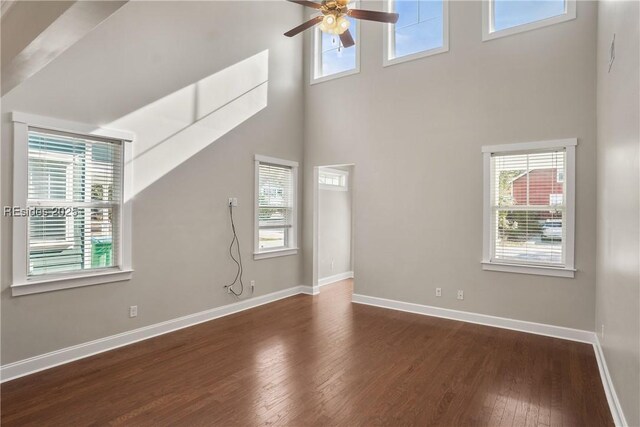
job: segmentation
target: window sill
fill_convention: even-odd
[[[572,20],[576,18],[575,5],[575,1],[573,4],[573,9],[564,13],[563,14],[511,27],[499,30],[489,31],[485,28],[483,30],[483,41],[488,41],[529,31],[541,28]]]
[[[271,258],[285,256],[296,255],[298,252],[298,248],[288,248],[284,249],[281,249],[269,251],[257,252],[254,253],[254,260],[258,260]]]
[[[18,296],[60,290],[93,285],[107,283],[130,280],[134,270],[106,270],[99,272],[93,272],[88,274],[66,275],[62,275],[53,277],[28,279],[25,283],[16,283],[11,286],[12,296]]]
[[[319,77],[312,77],[309,85],[314,85],[320,83],[326,82],[332,80],[341,78],[360,73],[359,66],[354,69],[345,71],[337,73]]]
[[[507,272],[525,274],[550,276],[570,278],[574,278],[575,272],[576,270],[571,268],[551,267],[546,266],[524,265],[483,261],[482,266],[483,270],[492,271]]]
[[[402,56],[396,57],[389,59],[385,54],[385,59],[383,59],[383,67],[393,66],[394,65],[408,62],[447,52],[449,51],[448,45],[446,43],[444,46]]]

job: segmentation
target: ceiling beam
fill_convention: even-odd
[[[99,24],[128,2],[126,1],[22,1],[13,3],[2,13],[1,38],[2,63],[0,79],[1,95],[5,94],[35,74],[74,44],[84,37]]]

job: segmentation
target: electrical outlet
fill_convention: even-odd
[[[332,259],[331,264],[331,271],[335,270],[334,269],[334,264],[335,260]]]
[[[441,297],[442,295],[442,288],[436,288],[435,293],[437,297]]]
[[[129,317],[132,318],[137,317],[138,313],[138,309],[137,305],[135,306],[130,306],[129,309]]]
[[[235,197],[229,197],[228,202],[228,206],[237,207],[238,205],[238,199]]]
[[[459,300],[463,300],[464,298],[464,291],[462,290],[458,290],[457,293],[457,299]]]
[[[255,280],[251,280],[250,283],[251,289],[251,293],[253,293],[255,289]]]

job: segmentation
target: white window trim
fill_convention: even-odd
[[[486,146],[482,146],[483,158],[483,255],[482,266],[483,270],[551,276],[573,278],[576,270],[574,262],[575,222],[575,149],[577,145],[577,138]],[[565,231],[566,235],[565,252],[565,267],[527,265],[492,260],[492,250],[493,240],[491,231],[492,209],[490,201],[491,195],[491,155],[497,153],[508,153],[528,152],[549,149],[566,149],[565,186],[566,190],[565,197]]]
[[[258,260],[284,256],[295,255],[298,253],[298,229],[297,225],[298,209],[298,162],[260,155],[255,154],[254,163],[254,176],[255,180],[254,185],[255,190],[254,195],[254,260]],[[293,201],[292,224],[289,241],[289,247],[269,250],[259,249],[259,207],[258,203],[259,197],[259,166],[261,162],[282,166],[290,167],[292,169],[293,193]]]
[[[482,0],[482,40],[487,41],[524,32],[541,28],[575,19],[577,15],[576,8],[576,0],[566,0],[566,9],[564,14],[517,26],[497,31],[494,30],[493,9],[493,0]]]
[[[390,58],[391,53],[395,50],[395,24],[382,25],[384,34],[383,51],[383,66],[385,67],[435,55],[449,51],[449,0],[443,0],[443,46],[395,58]],[[392,13],[394,0],[386,0],[387,11]]]
[[[48,130],[72,133],[89,137],[101,137],[119,140],[123,142],[123,197],[122,207],[120,211],[120,231],[117,267],[70,273],[48,274],[36,277],[28,277],[28,217],[13,217],[13,277],[11,287],[13,296],[24,295],[127,280],[131,278],[133,272],[131,258],[131,217],[132,213],[131,202],[127,197],[132,186],[132,169],[129,161],[132,157],[132,142],[135,137],[132,133],[102,128],[86,124],[18,112],[12,112],[10,118],[13,123],[14,136],[13,206],[27,208],[28,186],[28,131],[30,126]]]
[[[322,168],[318,173],[326,172],[344,177],[344,186],[340,185],[338,186],[319,183],[319,189],[323,190],[336,191],[341,191],[345,192],[348,191],[349,185],[349,172],[347,171],[329,168]]]
[[[355,57],[356,61],[355,68],[350,70],[321,77],[315,77],[320,74],[322,66],[321,61],[321,37],[319,37],[320,31],[319,26],[314,26],[312,32],[310,39],[310,47],[309,51],[311,52],[310,71],[310,85],[316,84],[360,73],[360,49],[361,41],[360,34],[361,22],[357,22],[355,31],[351,30],[355,35],[356,45],[355,43],[356,55]],[[357,7],[357,2],[354,2],[350,7]]]

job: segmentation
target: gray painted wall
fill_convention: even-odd
[[[640,242],[640,174],[639,170],[640,154],[640,32],[640,7],[637,1],[607,1],[599,2],[598,25],[598,93],[597,202],[597,251],[596,328],[616,391],[629,426],[640,426]],[[614,63],[609,72],[609,49],[614,32],[616,36]]]
[[[352,271],[351,248],[352,204],[352,191],[338,191],[319,189],[318,197],[319,201],[318,208],[318,271],[319,279],[347,272]],[[347,183],[351,183],[352,172]],[[342,168],[351,172],[351,168]]]
[[[630,425],[638,425],[638,244],[630,230],[638,226],[638,167],[637,126],[637,91],[637,20],[637,2],[601,5],[599,80],[598,280],[596,308],[596,191],[596,3],[578,2],[578,20],[489,42],[481,42],[481,2],[451,2],[450,52],[383,69],[381,26],[364,22],[361,74],[308,87],[302,80],[302,38],[286,39],[280,33],[300,23],[302,8],[271,2],[226,2],[160,3],[132,2],[29,80],[2,98],[1,185],[3,206],[11,203],[12,140],[5,113],[15,110],[98,124],[109,124],[180,89],[268,49],[269,77],[267,107],[143,189],[134,200],[134,277],[131,281],[14,298],[10,297],[11,221],[2,218],[2,364],[232,302],[221,288],[235,272],[226,252],[230,236],[225,199],[234,195],[241,201],[236,216],[246,264],[246,280],[256,279],[258,295],[300,284],[312,284],[311,236],[313,165],[356,163],[354,203],[362,213],[355,224],[356,293],[590,330],[605,323],[604,349]],[[482,271],[480,267],[482,244],[482,145],[578,136],[577,164],[576,279],[562,279]],[[303,161],[303,264],[301,255],[252,262],[254,153]],[[618,58],[612,75],[602,71],[611,30],[619,31]],[[333,120],[331,127],[316,119],[326,113],[328,99],[350,113],[351,121]],[[233,28],[239,35],[231,49],[223,35]],[[139,317],[127,318],[128,305],[139,305]],[[465,301],[455,301],[455,289],[465,289]],[[394,204],[380,198],[379,194],[396,194]],[[443,287],[443,298],[434,298],[434,287]],[[635,127],[619,126],[625,116]],[[623,162],[634,163],[628,168],[617,167]],[[380,8],[380,4],[371,2],[365,7]],[[631,187],[628,197],[619,191]]]
[[[131,281],[11,298],[9,286],[11,281],[11,221],[2,218],[2,364],[234,302],[222,289],[236,272],[227,252],[231,237],[226,198],[238,196],[240,205],[235,213],[245,267],[245,281],[256,279],[256,296],[301,284],[301,255],[253,261],[254,170],[253,155],[258,154],[301,161],[303,148],[302,40],[282,37],[282,32],[300,23],[302,8],[282,2],[130,2],[37,74],[2,98],[2,205],[11,205],[12,167],[12,133],[7,121],[7,113],[13,110],[102,125],[118,120],[136,127],[134,111],[205,78],[268,49],[268,93],[267,106],[198,153],[166,173],[137,194],[133,206],[133,249],[134,277]],[[163,111],[152,117],[143,116],[136,131],[142,133],[135,155],[142,155],[142,145],[151,146],[164,136],[161,126],[168,110],[189,111],[189,105],[180,105],[184,98],[162,102]],[[159,162],[178,155],[212,129],[193,127],[180,143]],[[229,87],[199,87],[211,95],[200,104],[228,98]],[[139,316],[130,320],[127,307],[138,304]],[[236,35],[230,45],[229,31]]]
[[[595,299],[595,249],[596,25],[597,3],[578,1],[576,20],[487,42],[481,40],[481,2],[451,1],[450,6],[450,52],[384,68],[382,66],[383,27],[376,23],[364,22],[361,29],[361,70],[359,74],[306,87],[305,100],[305,191],[310,194],[313,166],[332,164],[356,164],[354,203],[359,213],[354,224],[355,293],[593,331]],[[482,145],[532,141],[578,137],[577,161],[576,278],[570,279],[482,271]],[[349,120],[332,120],[329,125],[317,117],[326,117],[327,100],[349,114]],[[312,219],[312,204],[307,197],[304,208],[304,223]],[[312,267],[310,258],[305,258],[305,282],[311,282]],[[305,227],[305,252],[311,251],[310,228]],[[465,301],[456,300],[456,289],[465,290]],[[365,7],[381,9],[380,2],[365,2]],[[442,287],[443,297],[435,297],[435,287]]]

